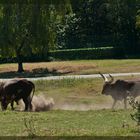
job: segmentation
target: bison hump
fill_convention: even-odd
[[[121,80],[117,80],[115,84],[115,86],[119,87],[123,89],[129,90],[134,86],[134,82],[130,81]]]

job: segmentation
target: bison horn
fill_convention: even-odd
[[[106,78],[102,73],[99,72],[100,76],[101,75],[105,82],[108,82],[107,76]]]
[[[113,76],[109,74],[109,75],[111,79],[109,82],[112,83],[114,80]]]

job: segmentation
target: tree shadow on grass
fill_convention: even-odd
[[[26,78],[41,77],[54,76],[58,76],[70,73],[71,72],[59,72],[55,69],[54,69],[50,71],[46,68],[35,68],[37,69],[33,69],[32,71],[25,71],[27,70],[23,71],[25,72],[19,73],[15,71],[4,72],[0,73],[0,79],[5,78],[9,79],[7,78],[13,78],[17,77]]]

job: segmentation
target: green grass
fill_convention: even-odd
[[[0,123],[1,121],[0,130],[0,136],[28,136],[29,134],[29,128],[25,127],[24,122],[25,124],[25,119],[31,122],[31,125],[35,126],[33,131],[35,135],[40,136],[133,136],[140,135],[140,132],[138,132],[138,128],[135,123],[131,120],[130,115],[131,112],[132,114],[132,110],[126,110],[128,111],[120,110],[113,112],[110,110],[87,111],[62,111],[58,110],[56,111],[43,112],[39,113],[15,112],[8,111],[4,112],[0,112]],[[33,121],[30,120],[33,119]]]

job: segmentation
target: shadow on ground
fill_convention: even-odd
[[[55,69],[54,69],[50,71],[46,68],[37,68],[35,69],[31,70],[33,71],[25,71],[27,70],[23,71],[25,72],[19,73],[15,71],[3,72],[0,73],[0,78],[12,78],[19,77],[24,78],[22,77],[26,78],[39,77],[53,76],[57,76],[64,75],[69,73],[71,72],[59,72]]]

